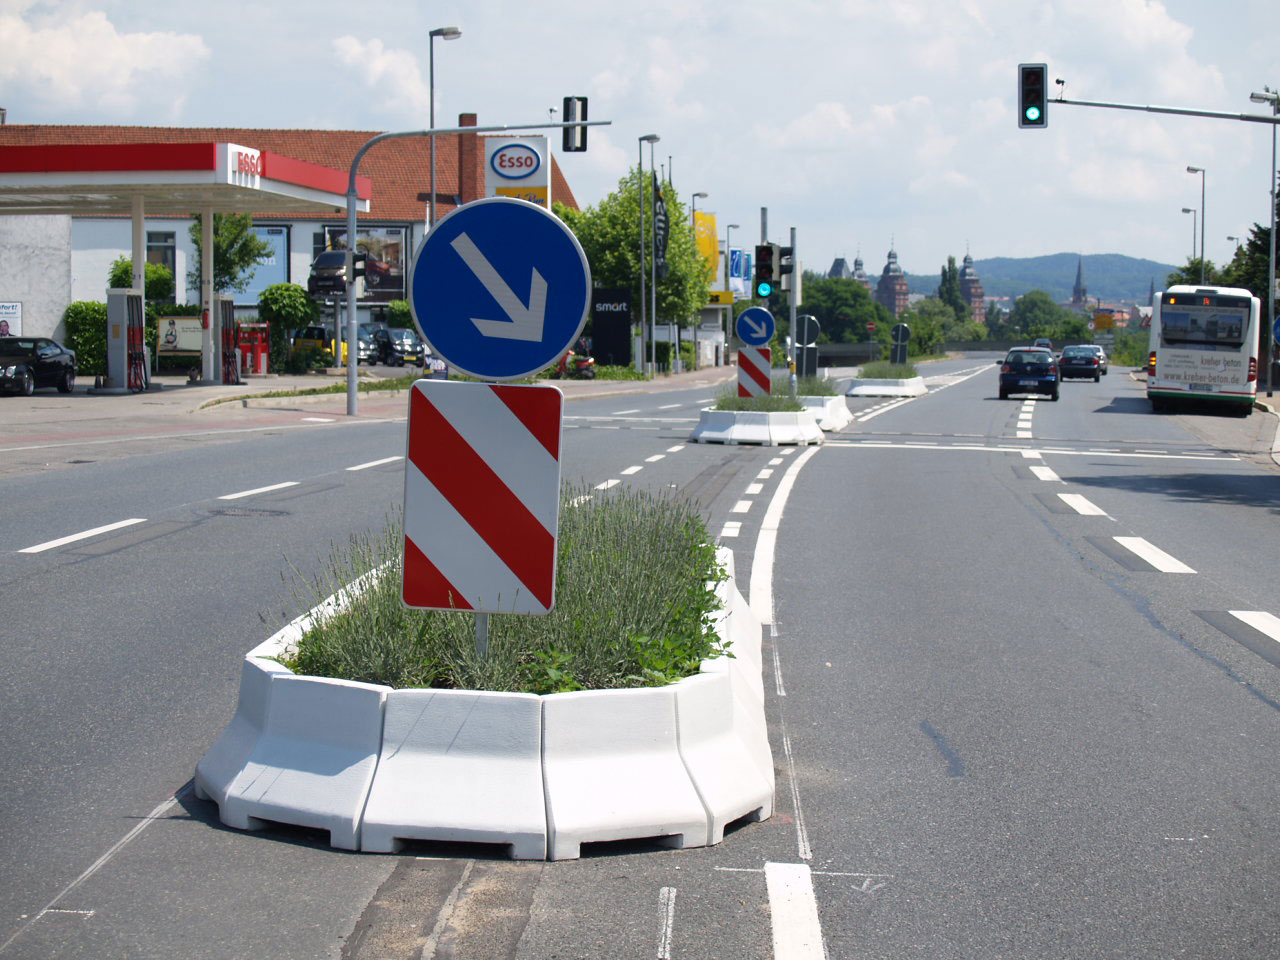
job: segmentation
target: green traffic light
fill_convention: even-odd
[[[1035,106],[1028,106],[1024,112],[1027,120],[1031,122],[1038,122],[1041,116],[1041,111],[1039,107]]]
[[[756,289],[756,295],[759,297],[767,297],[771,295],[772,291],[772,283],[765,281],[757,282]]]

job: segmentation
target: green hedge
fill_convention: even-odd
[[[107,308],[105,303],[89,301],[78,301],[70,304],[62,316],[66,331],[65,345],[76,352],[79,376],[94,376],[106,373],[106,338]]]

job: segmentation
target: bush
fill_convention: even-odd
[[[144,266],[145,299],[149,302],[168,302],[174,297],[175,281],[172,271],[162,264],[147,262]],[[132,258],[121,254],[113,263],[109,271],[108,287],[128,289],[132,287]]]
[[[791,397],[785,388],[766,396],[750,397],[738,397],[735,386],[732,390],[721,393],[718,397],[713,409],[718,410],[749,412],[796,412],[804,409],[804,405]]]
[[[428,687],[539,693],[662,685],[696,673],[702,660],[722,652],[710,621],[719,604],[711,583],[722,578],[702,517],[686,502],[633,490],[598,494],[586,487],[564,489],[561,499],[555,609],[546,616],[491,615],[488,657],[480,658],[475,651],[474,614],[406,609],[400,599],[403,547],[400,521],[389,522],[381,535],[354,539],[334,550],[328,568],[303,590],[303,602],[310,607],[375,570],[346,611],[309,630],[286,665],[300,674],[386,684],[393,687]]]
[[[830,379],[813,376],[811,377],[798,377],[796,390],[797,396],[837,396],[833,383]]]
[[[630,366],[614,365],[597,365],[596,370],[597,379],[610,380],[643,380],[647,379],[644,373]]]
[[[288,352],[283,364],[277,363],[273,364],[277,369],[281,369],[288,374],[303,374],[328,368],[334,366],[334,358],[332,353],[326,349],[307,346]]]
[[[317,304],[311,300],[303,286],[290,283],[281,283],[267,286],[260,295],[258,305],[259,319],[269,324],[269,353],[273,370],[294,373],[303,372],[290,354],[290,331],[315,323],[318,313]]]
[[[672,345],[669,341],[656,341],[654,345],[655,361],[659,368],[671,369]],[[694,346],[692,342],[681,341],[679,355],[684,371],[693,369],[695,357]]]
[[[69,304],[63,316],[65,327],[65,345],[76,352],[78,372],[80,376],[106,375],[106,341],[107,307],[105,303],[90,301],[78,301]]]
[[[386,319],[388,327],[395,328],[413,328],[413,320],[408,300],[394,300],[387,303]]]
[[[885,361],[877,361],[863,365],[858,376],[865,379],[910,379],[919,376],[915,367],[912,363],[896,364]]]

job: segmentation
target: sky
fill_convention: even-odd
[[[1046,130],[1019,130],[1016,115],[1017,63],[1045,62],[1067,98],[1268,115],[1248,94],[1280,85],[1280,5],[1264,0],[862,0],[736,0],[651,0],[647,3],[373,0],[367,3],[156,0],[0,0],[0,103],[13,123],[415,130],[426,128],[430,102],[427,35],[433,27],[458,26],[461,38],[435,42],[436,127],[452,126],[461,112],[477,113],[480,125],[541,123],[566,95],[588,96],[590,119],[612,122],[590,130],[588,152],[557,155],[580,206],[597,204],[635,167],[643,134],[658,134],[653,157],[685,204],[699,191],[698,209],[715,213],[721,238],[731,223],[733,246],[788,241],[792,227],[803,267],[825,272],[836,257],[863,257],[868,273],[879,274],[892,244],[908,273],[936,273],[948,258],[1116,253],[1181,264],[1200,246],[1201,178],[1186,166],[1205,168],[1204,245],[1213,262],[1229,261],[1235,237],[1267,218],[1272,125],[1050,103]]]

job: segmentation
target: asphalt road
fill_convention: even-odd
[[[306,603],[296,583],[321,568],[332,544],[381,527],[403,494],[404,401],[366,401],[353,422],[336,401],[145,416],[93,430],[38,411],[16,409],[0,439],[0,494],[11,507],[0,561],[6,669],[0,683],[0,957],[394,957],[509,958],[940,957],[1263,956],[1278,952],[1275,740],[1280,726],[1280,659],[1264,629],[1278,612],[1269,576],[1279,561],[1273,417],[1153,416],[1125,373],[1064,386],[1060,402],[997,401],[991,356],[927,365],[930,394],[913,400],[848,399],[857,420],[817,451],[685,442],[714,385],[575,399],[565,406],[564,478],[592,487],[614,481],[691,497],[716,538],[734,549],[740,587],[772,586],[774,616],[765,636],[767,707],[779,786],[774,818],[735,829],[714,849],[669,851],[644,842],[599,845],[574,862],[512,863],[486,848],[422,844],[400,857],[333,852],[315,832],[280,827],[253,834],[223,829],[212,806],[190,796],[190,771],[233,713],[240,657]],[[766,581],[752,578],[763,515],[788,476],[792,486]],[[131,524],[34,552],[21,551],[125,520]],[[821,934],[789,920],[809,902]]]

